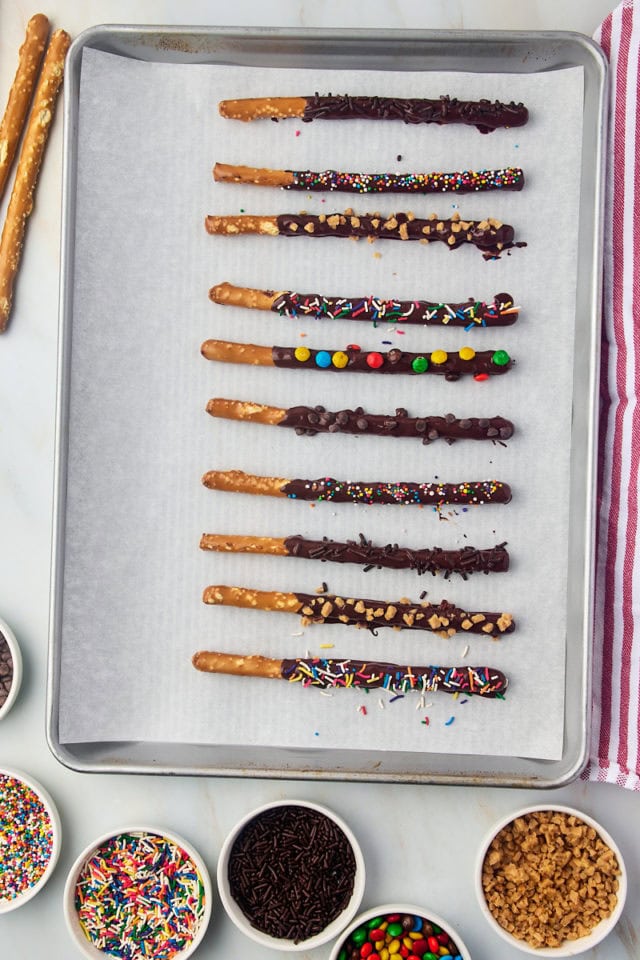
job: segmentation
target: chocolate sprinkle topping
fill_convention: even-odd
[[[408,124],[435,123],[439,125],[457,123],[474,126],[482,133],[488,133],[500,127],[515,127],[525,125],[528,120],[528,111],[522,103],[482,100],[476,101],[463,101],[445,95],[435,99],[334,95],[321,96],[316,93],[313,97],[307,97],[302,122],[309,122],[315,119],[357,119],[400,120]]]
[[[509,556],[504,542],[489,549],[478,549],[472,546],[467,546],[458,550],[447,550],[437,547],[414,550],[397,544],[375,545],[361,533],[358,541],[341,542],[325,538],[319,541],[296,536],[286,537],[284,543],[289,555],[294,557],[341,563],[365,564],[365,571],[375,568],[410,569],[420,575],[427,573],[436,574],[442,572],[446,580],[454,573],[458,573],[466,580],[469,575],[476,572],[487,574],[495,572],[506,572],[509,567]]]
[[[13,660],[9,646],[4,636],[0,631],[0,710],[7,701],[13,682]]]
[[[253,927],[272,937],[286,939],[298,943],[319,934],[346,908],[352,896],[356,867],[355,857],[349,840],[335,822],[320,812],[306,807],[292,805],[273,808],[258,815],[245,826],[235,841],[229,855],[228,874],[231,894]]]

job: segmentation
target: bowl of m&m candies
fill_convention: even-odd
[[[449,923],[425,908],[402,904],[389,904],[373,908],[357,917],[335,944],[329,960],[392,960],[396,957],[400,960],[471,960],[468,949]]]

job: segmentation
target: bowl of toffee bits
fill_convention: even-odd
[[[223,907],[234,924],[251,939],[264,946],[283,951],[307,951],[335,939],[357,913],[364,891],[365,875],[364,861],[357,841],[348,826],[330,810],[311,802],[286,800],[267,804],[245,816],[232,830],[225,841],[218,862],[217,881]]]
[[[627,885],[626,871],[619,848],[604,828],[590,817],[570,807],[553,805],[541,805],[523,809],[506,817],[493,827],[480,849],[476,869],[476,891],[481,908],[492,929],[514,947],[539,957],[571,957],[592,949],[614,928],[624,907]]]
[[[21,683],[22,673],[22,663],[20,651],[17,641],[13,632],[5,622],[0,619],[0,719],[5,718],[14,703]]]
[[[470,955],[463,941],[449,923],[425,908],[404,904],[389,904],[373,908],[360,915],[353,921],[334,946],[329,960],[393,960],[396,956],[401,960],[470,960]]]

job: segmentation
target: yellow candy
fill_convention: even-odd
[[[336,368],[341,369],[347,366],[349,359],[348,355],[341,351],[336,351],[332,356],[332,363]]]
[[[411,950],[412,947],[412,942],[409,936],[404,936],[403,941],[404,946]]]
[[[300,346],[295,349],[295,359],[301,362],[306,362],[310,358],[311,354],[310,350],[304,346]]]
[[[378,948],[376,943],[376,949],[379,954],[381,960],[389,960],[389,950],[385,947]]]
[[[443,946],[442,945],[439,949],[439,954],[442,956],[447,956],[449,955],[449,951],[447,947]]]
[[[446,362],[448,358],[448,354],[443,350],[435,350],[431,355],[431,362],[437,365],[442,364]]]
[[[379,941],[375,941],[374,945],[377,952],[379,952],[383,949],[385,941],[383,940],[377,940]],[[387,953],[388,955],[388,950]]]
[[[393,955],[399,952],[401,945],[400,940],[395,939],[390,942],[388,946],[389,954]]]
[[[464,346],[459,351],[459,355],[462,360],[468,361],[472,360],[475,356],[475,351],[472,347]]]
[[[415,931],[411,931],[408,935],[411,940],[423,939],[423,933]],[[410,946],[410,943],[405,945]]]

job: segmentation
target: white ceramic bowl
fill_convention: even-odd
[[[324,944],[336,938],[357,912],[363,896],[365,883],[365,871],[364,860],[356,838],[345,822],[329,809],[311,802],[296,800],[283,800],[264,805],[254,810],[239,821],[231,831],[224,842],[218,862],[217,875],[218,888],[223,907],[234,924],[248,937],[263,946],[276,950],[294,952],[307,951]],[[320,813],[332,820],[345,835],[353,851],[356,866],[352,896],[343,911],[319,933],[303,941],[296,943],[291,940],[273,937],[259,930],[252,925],[231,894],[228,873],[229,857],[234,844],[243,829],[253,820],[266,812],[281,807],[303,807]]]
[[[624,907],[627,890],[627,874],[624,862],[618,846],[606,830],[593,818],[574,808],[556,804],[541,804],[520,809],[506,816],[493,826],[485,838],[480,848],[476,864],[475,883],[477,897],[483,913],[492,929],[504,940],[512,946],[522,951],[539,957],[552,958],[572,957],[592,949],[606,937],[616,925]],[[492,841],[499,832],[517,818],[539,811],[555,811],[574,816],[593,828],[616,856],[620,870],[618,880],[617,903],[611,915],[592,928],[589,934],[576,940],[566,941],[559,947],[535,947],[522,940],[516,938],[500,925],[489,910],[484,894],[482,879],[482,870],[486,854]]]
[[[344,945],[353,932],[363,925],[377,917],[383,917],[396,914],[419,916],[435,924],[448,934],[455,943],[459,951],[458,956],[464,960],[471,960],[471,955],[458,933],[449,922],[440,917],[429,908],[401,903],[391,903],[369,909],[358,916],[340,936],[334,945],[329,960],[337,960]]]
[[[0,914],[7,913],[22,906],[34,897],[42,889],[49,879],[55,867],[59,856],[61,844],[61,827],[59,815],[51,797],[44,787],[30,776],[19,770],[0,768],[0,776],[8,776],[25,784],[36,794],[46,810],[50,821],[52,834],[51,850],[47,866],[36,883],[28,887],[17,896],[10,899],[0,899]]]
[[[22,681],[22,660],[20,648],[16,639],[15,635],[7,623],[0,619],[0,633],[4,636],[11,654],[13,669],[12,683],[6,700],[0,709],[0,720],[4,718],[9,712],[15,701]]]
[[[71,868],[67,877],[63,897],[63,909],[68,931],[78,950],[89,960],[104,960],[110,956],[98,948],[88,939],[80,923],[74,902],[76,882],[79,875],[87,862],[104,843],[123,834],[154,834],[166,839],[182,849],[193,862],[202,881],[204,892],[204,911],[193,940],[181,951],[175,955],[176,960],[185,960],[192,955],[202,941],[211,917],[212,909],[212,886],[207,868],[200,854],[183,838],[161,827],[146,825],[135,825],[112,830],[97,838],[82,851]]]

